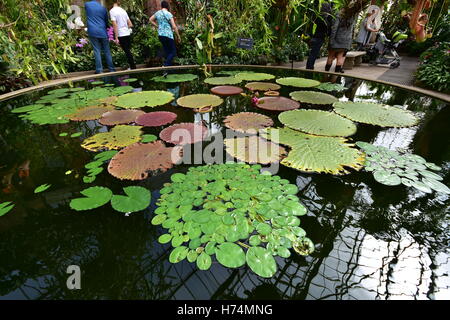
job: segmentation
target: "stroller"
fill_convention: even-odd
[[[367,54],[369,58],[369,63],[376,65],[383,65],[387,66],[392,69],[397,68],[400,64],[400,57],[396,50],[397,48],[408,36],[404,33],[398,31],[394,33],[392,40],[387,39],[386,35],[382,32],[379,32],[376,37],[375,43],[369,46],[366,50]]]

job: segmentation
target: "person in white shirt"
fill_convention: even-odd
[[[131,52],[131,33],[132,23],[128,16],[127,12],[122,8],[120,6],[120,1],[114,1],[113,7],[110,11],[110,15],[114,30],[115,36],[115,42],[120,44],[126,55],[130,69],[136,69],[136,67],[133,56]]]

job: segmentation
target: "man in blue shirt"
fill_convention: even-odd
[[[110,72],[115,71],[110,50],[107,31],[108,21],[108,16],[106,8],[101,5],[98,1],[93,0],[85,3],[85,7],[87,19],[87,28],[89,39],[93,47],[96,67],[96,73],[98,74],[103,72],[103,68],[101,55],[101,51],[104,52],[107,65]]]

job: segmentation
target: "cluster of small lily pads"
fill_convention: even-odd
[[[212,263],[212,255],[222,265],[229,268],[237,268],[246,264],[257,274],[262,277],[272,277],[278,268],[274,256],[289,257],[291,253],[290,248],[303,255],[310,254],[315,248],[310,239],[306,238],[306,232],[301,228],[299,216],[306,214],[306,209],[297,198],[298,188],[287,180],[260,171],[261,165],[253,165],[228,163],[226,164],[191,167],[186,174],[176,173],[171,176],[171,183],[167,183],[160,191],[161,195],[151,224],[160,225],[167,231],[158,238],[159,243],[170,243],[173,248],[169,257],[170,262],[176,263],[186,259],[190,262],[195,262],[200,270],[208,270]]]
[[[365,170],[373,173],[374,179],[378,182],[385,185],[392,186],[403,184],[408,187],[413,187],[423,192],[428,193],[435,191],[450,194],[450,190],[447,186],[440,182],[443,178],[430,170],[438,171],[442,169],[433,163],[426,161],[423,157],[409,153],[401,153],[381,146],[377,146],[364,142],[359,141],[355,144],[362,149],[366,154]]]

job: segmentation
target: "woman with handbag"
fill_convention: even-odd
[[[165,59],[164,66],[171,66],[173,60],[176,55],[176,47],[174,39],[174,30],[180,43],[181,38],[177,27],[175,23],[172,15],[169,10],[169,3],[166,1],[161,1],[161,7],[162,9],[158,11],[150,18],[150,22],[158,29],[158,33],[159,39],[164,49],[165,54],[166,58]]]

